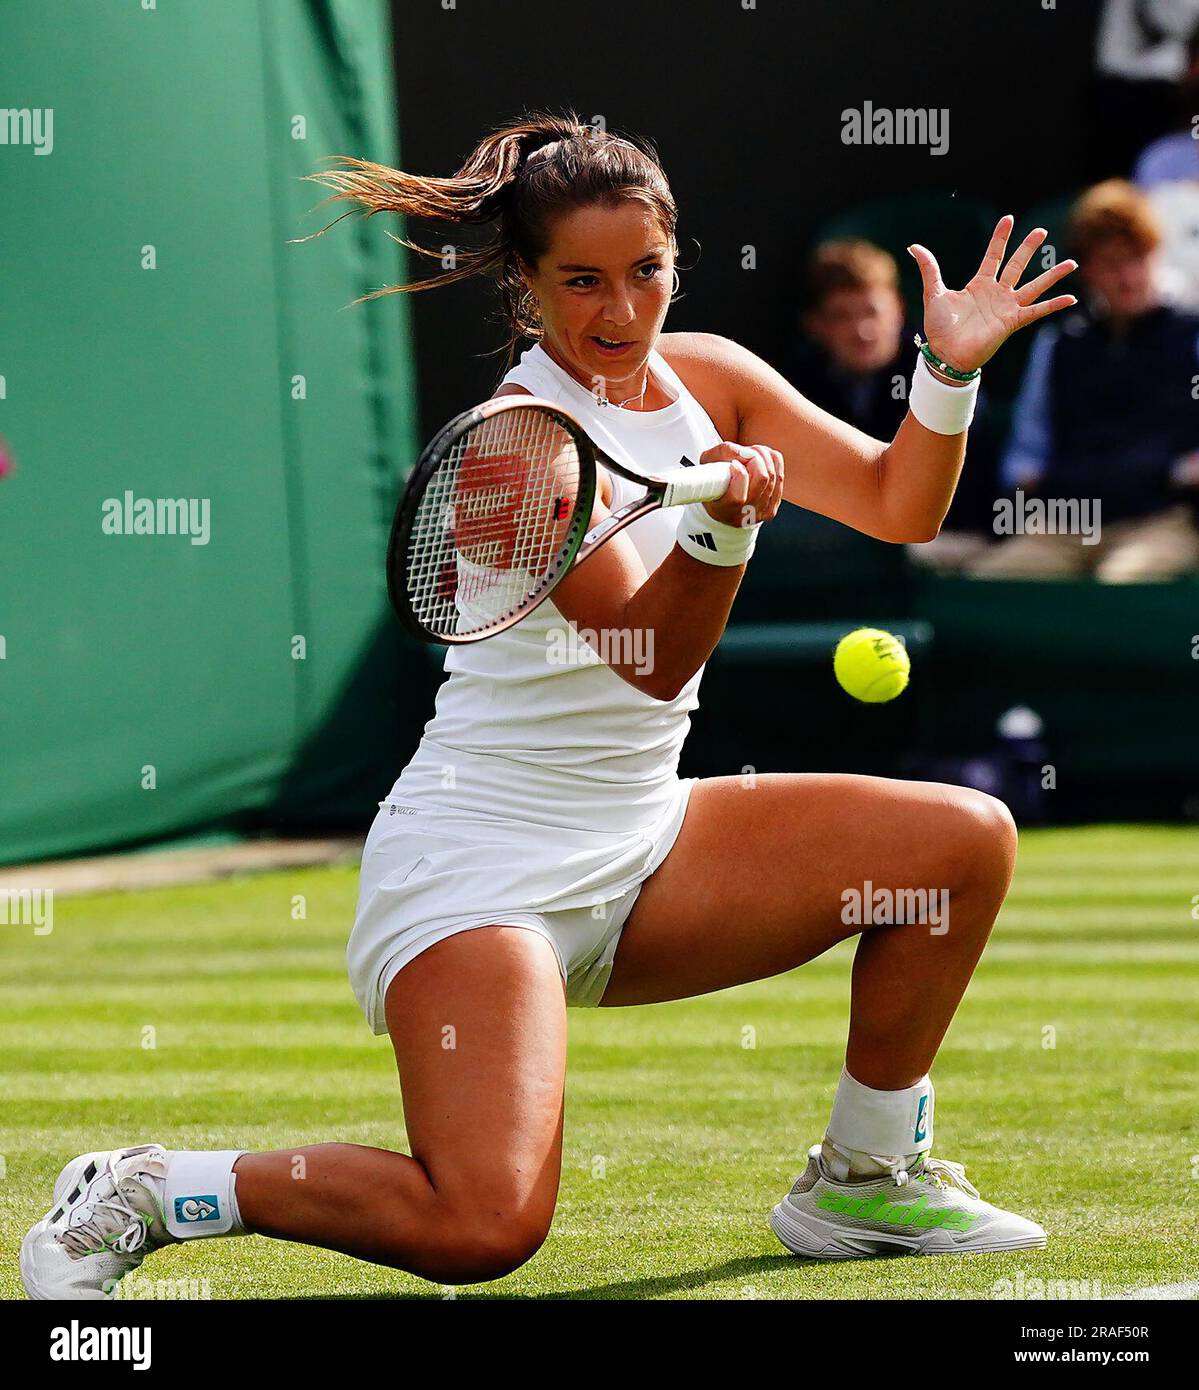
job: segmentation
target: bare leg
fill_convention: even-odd
[[[546,940],[523,928],[487,927],[455,935],[433,946],[401,971],[389,988],[385,1008],[397,1059],[412,1156],[359,1145],[336,1143],[244,1156],[236,1163],[238,1203],[246,1230],[332,1249],[446,1283],[469,1283],[502,1276],[529,1259],[542,1244],[552,1219],[559,1183],[566,1042],[565,997],[555,957]]]
[[[865,928],[855,959],[847,1065],[854,1078],[875,1089],[903,1090],[926,1074],[969,980],[1007,890],[1014,866],[1016,831],[1008,810],[993,797],[956,786],[841,775],[759,775],[753,787],[736,778],[707,779],[694,789],[684,826],[669,856],[645,884],[621,939],[603,1005],[629,1005],[697,995],[790,970],[861,930],[842,921],[843,891],[854,887],[945,889],[950,894],[949,932],[938,936],[919,924]]]

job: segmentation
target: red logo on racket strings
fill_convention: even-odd
[[[547,529],[544,522],[548,476],[545,466],[531,465],[529,458],[518,453],[500,453],[473,446],[465,452],[456,478],[453,508],[453,541],[460,554],[474,565],[501,570],[518,569],[536,572],[547,566],[561,539]],[[573,507],[569,498],[555,495],[549,505],[551,522],[556,523],[569,519]]]
[[[437,583],[437,596],[440,600],[449,601],[455,597],[458,586],[458,575],[456,562],[446,561],[440,568]]]

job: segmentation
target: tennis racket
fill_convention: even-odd
[[[569,411],[543,399],[511,394],[488,401],[453,418],[426,447],[407,484],[396,511],[388,549],[388,590],[392,605],[406,629],[425,642],[451,645],[481,640],[508,629],[538,607],[569,572],[631,522],[659,508],[717,499],[727,490],[731,471],[729,463],[694,464],[687,459],[664,477],[649,478],[611,455],[620,448],[613,440],[603,450]],[[590,527],[596,494],[598,463],[646,489],[644,494]]]

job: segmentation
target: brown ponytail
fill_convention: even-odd
[[[535,111],[485,137],[453,177],[446,178],[415,175],[361,159],[337,157],[336,168],[309,175],[309,179],[335,191],[328,202],[343,200],[359,205],[343,214],[371,217],[384,211],[441,223],[494,226],[485,244],[460,250],[456,267],[435,276],[374,291],[363,299],[435,288],[482,274],[497,280],[508,333],[508,366],[513,364],[520,339],[541,337],[539,309],[520,274],[518,261],[535,267],[548,248],[552,218],[577,207],[636,199],[652,206],[673,243],[678,210],[653,148],[591,128],[571,110],[563,115]],[[439,260],[442,254],[399,236],[400,243],[421,256]]]

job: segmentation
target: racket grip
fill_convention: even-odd
[[[722,496],[728,487],[731,474],[730,465],[726,462],[715,462],[676,470],[662,479],[665,484],[661,506],[670,507],[714,500]]]

